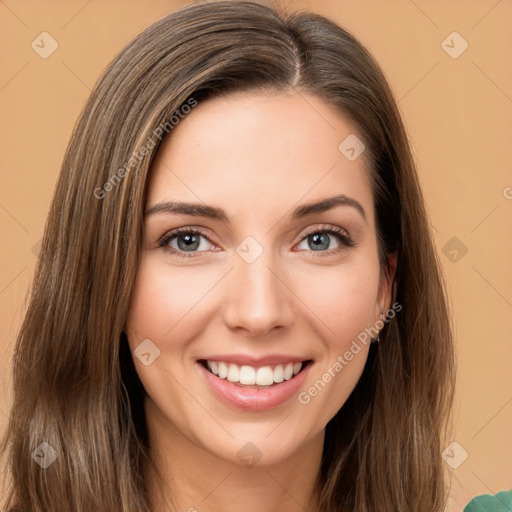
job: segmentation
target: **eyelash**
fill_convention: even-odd
[[[315,227],[305,232],[300,242],[312,234],[327,234],[335,236],[342,244],[341,248],[334,249],[323,251],[305,251],[312,253],[312,257],[328,255],[343,251],[356,245],[353,239],[342,229],[336,226],[330,225],[320,227]],[[201,236],[213,244],[209,237],[202,231],[195,228],[183,227],[174,230],[163,235],[158,242],[158,247],[162,248],[176,256],[183,258],[193,258],[198,256],[205,251],[191,252],[188,255],[185,251],[180,251],[166,247],[172,239],[182,234],[192,234]]]

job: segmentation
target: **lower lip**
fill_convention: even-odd
[[[222,379],[207,370],[201,363],[197,363],[208,384],[216,396],[225,403],[236,408],[248,411],[264,411],[279,406],[296,394],[304,382],[312,364],[312,361],[302,370],[296,375],[289,380],[277,383],[266,389],[248,388],[241,387],[231,382],[226,379]]]

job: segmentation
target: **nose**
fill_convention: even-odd
[[[292,301],[294,296],[287,283],[282,271],[274,260],[268,255],[271,251],[264,251],[255,261],[249,263],[240,258],[235,259],[234,268],[229,274],[229,283],[226,289],[225,306],[223,310],[224,320],[227,326],[233,330],[242,330],[254,336],[262,337],[273,330],[290,326],[293,319]]]

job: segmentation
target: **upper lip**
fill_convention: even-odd
[[[199,360],[204,360],[221,362],[232,363],[236,364],[240,366],[244,365],[256,367],[302,362],[310,360],[312,358],[282,354],[270,354],[258,357],[244,354],[234,354],[222,354],[207,356]]]

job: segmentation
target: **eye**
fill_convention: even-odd
[[[165,234],[158,242],[158,246],[178,257],[187,258],[199,256],[201,255],[196,253],[208,252],[210,246],[215,246],[208,236],[202,231],[196,228],[182,227]],[[328,225],[322,225],[321,227],[315,226],[305,233],[301,244],[307,243],[308,247],[298,247],[300,249],[319,254],[312,254],[315,256],[337,253],[355,245],[355,243],[347,232],[338,226]],[[337,247],[329,248],[333,238],[338,242]]]
[[[306,244],[307,246],[301,249],[330,254],[338,252],[355,245],[349,234],[344,230],[336,226],[328,225],[329,226],[315,227],[306,232],[302,242],[298,247],[301,248],[300,245]],[[339,243],[336,247],[330,247],[333,238]]]
[[[165,234],[159,241],[159,247],[180,257],[194,257],[196,252],[203,252],[208,250],[208,246],[213,244],[209,239],[202,231],[192,228],[180,228]],[[201,239],[206,240],[206,243],[202,243]]]

